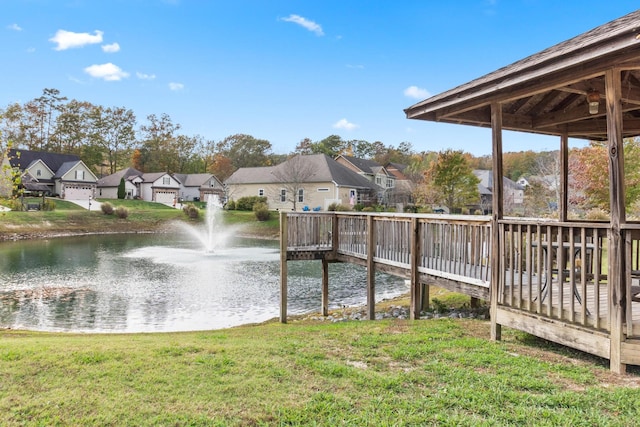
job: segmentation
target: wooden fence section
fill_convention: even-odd
[[[367,307],[370,320],[375,317],[375,271],[381,271],[408,279],[411,284],[411,318],[418,318],[422,307],[428,304],[429,284],[469,295],[473,298],[489,300],[492,295],[492,322],[521,330],[605,358],[617,351],[621,362],[640,365],[640,224],[628,223],[620,227],[619,234],[624,249],[622,259],[612,258],[609,248],[615,232],[609,223],[584,223],[509,218],[493,222],[487,217],[478,216],[340,212],[330,213],[281,213],[281,321],[286,322],[287,261],[302,259],[322,260],[322,313],[328,313],[328,263],[347,262],[365,266],[367,270]],[[494,237],[500,239],[497,246],[491,245]],[[499,232],[494,234],[493,223]]]

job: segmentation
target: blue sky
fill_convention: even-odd
[[[368,0],[234,0],[226,1],[178,0],[0,0],[0,42],[3,47],[3,84],[0,93],[0,108],[15,102],[23,103],[40,96],[44,88],[58,88],[63,96],[109,107],[125,107],[134,111],[141,125],[149,114],[166,114],[182,126],[181,133],[218,141],[232,134],[243,133],[271,141],[275,153],[289,153],[305,137],[317,141],[335,133],[346,140],[359,139],[396,146],[406,140],[418,151],[457,148],[476,155],[491,154],[489,130],[405,119],[403,109],[423,99],[466,82],[635,10],[638,6],[636,1],[486,0]],[[507,132],[504,137],[505,151],[558,149],[558,139]],[[574,147],[584,143],[572,140]]]

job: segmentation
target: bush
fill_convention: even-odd
[[[374,207],[369,206],[362,208],[362,212],[374,212],[376,211]]]
[[[114,211],[114,207],[108,202],[103,202],[101,205],[101,211],[102,211],[104,215],[112,215]]]
[[[239,199],[236,203],[236,209],[242,211],[252,211],[255,204],[260,203],[267,203],[267,198],[258,196],[250,196],[248,197],[243,197]]]
[[[199,218],[200,212],[200,211],[195,205],[191,204],[187,204],[183,206],[183,211],[188,217],[192,219],[196,219]]]
[[[236,203],[233,199],[231,200],[230,200],[226,203],[225,208],[228,210],[236,210]]]
[[[349,207],[339,203],[333,203],[329,205],[327,209],[329,211],[346,211],[350,210]]]
[[[48,199],[46,199],[43,204],[43,208],[41,208],[45,211],[54,211],[56,207],[56,205],[55,201]]]
[[[417,205],[409,204],[404,206],[404,212],[407,213],[417,213],[418,211],[418,207]]]
[[[253,204],[253,209],[252,209],[258,221],[267,221],[270,217],[270,212],[266,203],[261,202]]]
[[[357,204],[355,204],[353,209],[358,212],[362,211],[365,207],[363,204],[359,203]]]
[[[118,218],[125,219],[128,217],[129,213],[128,209],[126,207],[120,206],[115,209],[115,213]]]

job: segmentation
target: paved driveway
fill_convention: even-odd
[[[101,203],[95,200],[93,200],[89,201],[88,199],[76,200],[69,200],[65,199],[66,201],[71,202],[80,206],[84,208],[85,209],[93,211],[102,209],[101,208]]]

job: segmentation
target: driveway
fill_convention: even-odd
[[[101,203],[95,200],[93,200],[89,201],[88,199],[76,200],[71,200],[65,199],[66,201],[71,202],[80,206],[85,209],[93,211],[102,209],[101,208]]]

